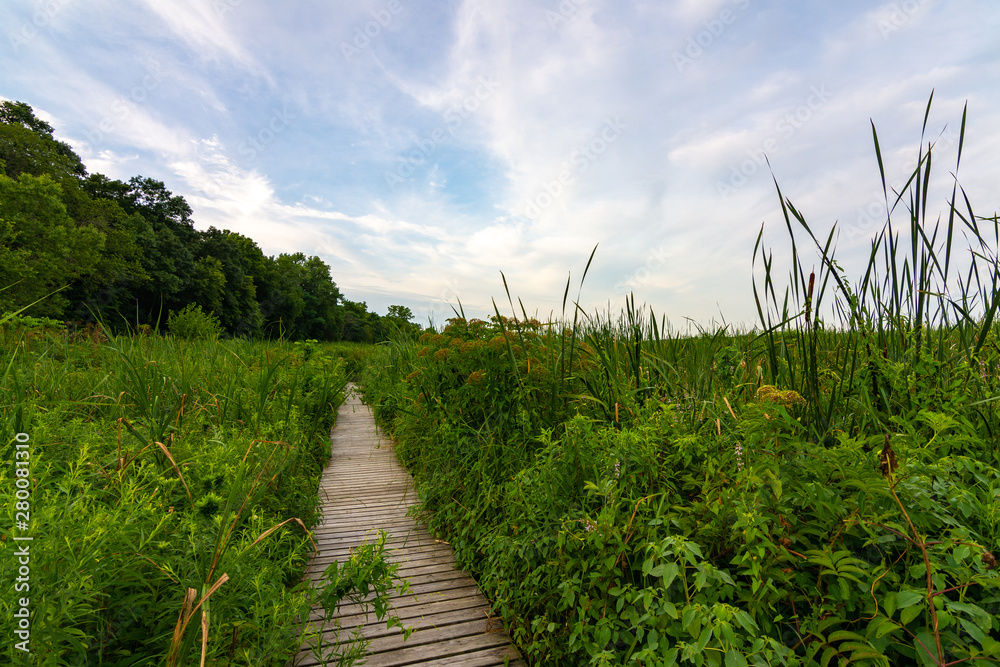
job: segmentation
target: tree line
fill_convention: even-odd
[[[26,308],[24,315],[88,323],[98,315],[111,327],[165,327],[169,314],[194,305],[215,316],[226,335],[236,337],[282,337],[298,340],[377,342],[386,338],[395,327],[418,332],[409,307],[391,305],[386,317],[368,311],[365,303],[346,300],[331,277],[330,268],[320,257],[297,253],[266,256],[252,239],[230,230],[196,230],[189,204],[155,179],[137,176],[122,182],[88,171],[69,145],[54,138],[52,125],[38,118],[27,103],[0,101],[0,314]]]

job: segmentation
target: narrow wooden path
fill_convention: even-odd
[[[315,614],[312,622],[323,624],[323,646],[336,642],[333,624],[339,620],[341,639],[347,639],[356,627],[371,642],[365,666],[374,667],[411,665],[436,666],[488,667],[506,664],[524,666],[499,619],[495,618],[475,581],[465,572],[457,569],[451,546],[432,537],[424,527],[406,513],[416,502],[410,475],[396,460],[391,440],[385,437],[375,424],[368,407],[351,391],[339,410],[337,424],[332,433],[332,457],[319,485],[324,519],[314,530],[319,551],[307,571],[310,578],[317,581],[332,560],[345,560],[354,546],[376,540],[379,530],[386,530],[390,559],[400,564],[398,575],[410,582],[410,593],[392,600],[394,612],[408,628],[416,629],[405,642],[399,628],[386,630],[385,621],[377,622],[373,612],[368,619],[357,607],[341,607],[336,618],[325,619]],[[294,664],[302,667],[319,664],[311,647],[303,647]]]

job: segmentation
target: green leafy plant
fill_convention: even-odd
[[[30,437],[31,633],[31,659],[41,664],[195,664],[285,665],[305,643],[309,611],[323,600],[360,595],[355,586],[372,593],[371,604],[385,608],[385,581],[399,584],[381,550],[355,565],[343,564],[351,576],[314,587],[302,577],[314,548],[308,529],[319,519],[318,483],[330,453],[329,434],[346,379],[341,358],[321,345],[307,358],[292,344],[240,340],[183,342],[154,335],[107,335],[101,344],[76,339],[60,328],[0,327],[0,445],[7,460],[13,460],[17,433]],[[19,566],[11,548],[0,551],[0,575],[13,582]],[[13,466],[0,467],[0,479],[13,509]],[[16,665],[23,656],[9,643],[2,659]],[[11,619],[13,598],[0,602],[1,616]],[[362,650],[343,637],[342,653]],[[6,527],[0,536],[9,545],[13,531]]]
[[[170,312],[168,319],[168,328],[171,334],[179,338],[193,340],[214,340],[220,337],[222,331],[222,327],[217,316],[213,313],[203,313],[201,306],[196,304],[189,304],[176,313]]]
[[[782,216],[792,241],[790,285],[783,290],[761,232],[753,253],[764,269],[753,282],[760,329],[676,332],[630,296],[621,313],[584,314],[577,305],[559,321],[533,322],[505,287],[512,313],[483,321],[454,317],[442,331],[380,347],[361,381],[378,418],[397,437],[397,454],[413,473],[431,527],[454,546],[460,563],[474,571],[524,656],[533,664],[586,665],[944,665],[1000,663],[1000,573],[997,569],[1000,413],[996,402],[1000,354],[995,335],[1000,222],[976,216],[956,181],[940,223],[928,224],[928,183],[938,148],[921,137],[918,165],[900,192],[885,191],[889,219],[873,240],[868,264],[854,286],[834,257],[835,230],[820,238],[779,188]],[[817,269],[808,271],[795,239],[804,232],[820,254]],[[955,245],[963,232],[972,244],[966,260],[958,258]],[[876,157],[882,169],[881,150],[873,127]],[[964,146],[964,115],[956,168]]]

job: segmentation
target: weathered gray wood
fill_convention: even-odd
[[[388,629],[360,604],[344,604],[332,618],[325,618],[323,609],[313,609],[308,628],[320,633],[325,655],[335,652],[338,640],[347,641],[355,630],[370,642],[365,665],[376,667],[411,665],[432,666],[493,667],[506,664],[524,666],[499,619],[493,617],[489,606],[472,577],[457,568],[451,546],[435,537],[409,513],[417,503],[409,474],[397,463],[392,442],[376,427],[369,410],[352,392],[338,413],[338,423],[332,434],[332,456],[318,489],[323,506],[323,521],[313,529],[318,548],[306,576],[317,582],[330,562],[345,560],[361,544],[374,541],[382,529],[387,533],[386,545],[390,560],[399,563],[399,575],[410,583],[409,593],[392,596],[392,612],[414,631],[405,641],[399,628]],[[303,667],[317,664],[310,645],[303,646],[294,664]]]

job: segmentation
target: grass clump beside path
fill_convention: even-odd
[[[311,591],[300,579],[314,548],[308,530],[318,519],[318,481],[330,453],[329,433],[347,380],[344,361],[328,346],[237,340],[187,340],[149,335],[113,336],[96,326],[74,335],[47,322],[13,318],[0,326],[0,436],[5,460],[27,463],[0,467],[0,480],[10,511],[23,510],[13,527],[9,521],[0,531],[3,544],[0,578],[14,583],[23,564],[13,553],[26,544],[30,552],[27,588],[0,601],[11,629],[27,598],[30,624],[26,655],[11,636],[0,661],[11,664],[126,665],[285,665],[303,642],[301,622],[319,601],[336,607],[364,563],[343,563],[326,590]]]
[[[460,563],[474,571],[526,658],[538,665],[1000,665],[1000,347],[994,322],[998,299],[997,219],[976,216],[957,184],[946,214],[936,226],[925,221],[933,144],[921,149],[917,166],[902,193],[885,193],[891,217],[872,243],[869,266],[853,286],[833,258],[833,233],[821,243],[789,199],[780,198],[794,250],[790,285],[782,291],[770,254],[756,247],[764,266],[754,285],[762,328],[751,332],[714,331],[692,337],[671,334],[664,321],[629,300],[621,314],[586,315],[565,297],[562,319],[538,323],[523,311],[482,321],[455,317],[442,332],[383,347],[362,379],[377,418],[396,437],[398,457],[413,471],[433,528],[456,548]],[[820,270],[806,273],[794,239],[804,233],[820,254]],[[958,237],[971,242],[971,253],[955,260]]]

